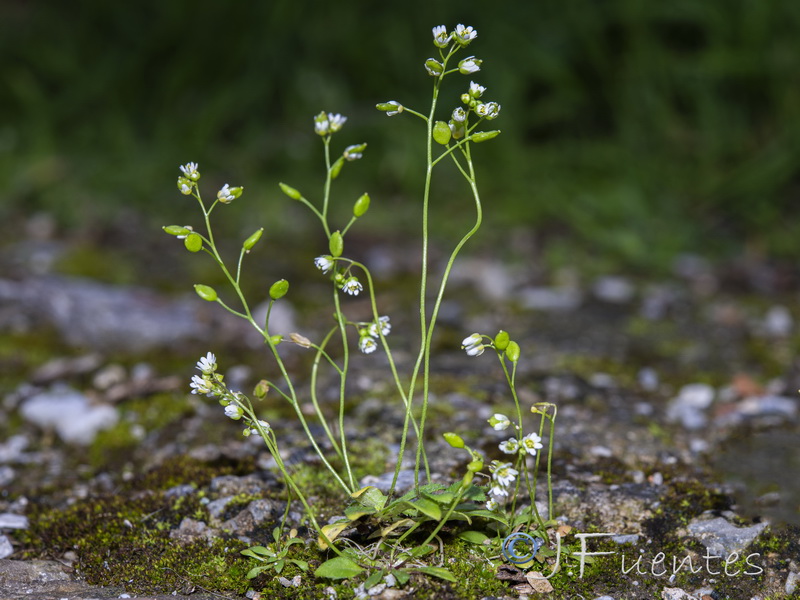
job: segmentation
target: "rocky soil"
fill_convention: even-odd
[[[593,577],[589,591],[573,572],[575,588],[540,591],[519,571],[483,566],[502,587],[485,597],[530,598],[760,600],[797,597],[800,581],[800,381],[797,277],[764,264],[711,266],[694,256],[677,260],[673,275],[657,283],[620,276],[585,277],[568,269],[544,274],[525,266],[472,258],[458,266],[437,339],[430,453],[434,478],[447,482],[460,475],[464,458],[437,439],[441,431],[456,431],[491,458],[501,458],[496,445],[506,437],[486,424],[492,413],[512,407],[497,361],[490,354],[470,359],[459,348],[460,339],[474,331],[493,335],[502,327],[521,345],[523,357],[517,375],[522,404],[548,400],[559,406],[555,443],[553,517],[573,532],[604,533],[605,577]],[[187,393],[196,358],[213,349],[230,385],[245,390],[276,371],[261,355],[260,344],[240,322],[196,298],[18,268],[0,280],[0,369],[3,373],[0,408],[0,598],[68,598],[171,597],[214,598],[257,597],[266,580],[247,582],[234,559],[247,544],[262,543],[287,509],[290,524],[306,535],[298,503],[289,505],[271,459],[257,439],[241,437],[241,428],[224,417],[218,404]],[[385,380],[386,360],[376,354],[354,357],[349,392],[354,400],[346,428],[364,451],[363,482],[380,486],[391,468],[403,415]],[[415,580],[405,588],[391,585],[310,588],[293,573],[280,580],[283,597],[418,598],[427,585]],[[298,331],[314,340],[327,326],[327,310],[293,299],[316,294],[313,285],[279,303],[275,332]],[[392,318],[399,368],[408,368],[413,358],[413,297],[397,289],[378,298]],[[271,404],[264,412],[283,441],[286,458],[298,471],[316,466],[302,435],[281,406]],[[383,246],[366,259],[400,266],[385,275],[402,281],[409,256]],[[326,516],[338,515],[345,502],[312,478],[313,494]],[[303,348],[285,345],[288,363],[305,386],[308,360]],[[672,574],[673,558],[704,565],[696,574]],[[144,532],[154,555],[146,557],[125,542]],[[170,563],[171,547],[187,548],[200,562]],[[448,583],[438,597],[475,597]],[[352,299],[345,310],[367,313],[362,299]],[[199,549],[211,547],[223,558],[211,563]],[[322,396],[329,410],[336,394]],[[140,563],[141,571],[122,569]]]

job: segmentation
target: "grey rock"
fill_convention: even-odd
[[[26,436],[19,434],[10,437],[4,443],[0,443],[0,463],[15,463],[21,461],[23,456],[23,452],[29,444],[29,440]]]
[[[687,385],[680,390],[679,395],[669,402],[666,413],[667,421],[680,424],[686,429],[695,430],[705,427],[708,422],[708,418],[704,411],[710,406],[713,401],[715,393],[714,388],[705,384],[696,383]]]
[[[769,337],[787,337],[791,334],[793,327],[793,318],[791,313],[785,306],[779,305],[774,305],[767,312],[762,323],[763,333]]]
[[[764,522],[745,527],[737,527],[722,517],[713,517],[705,514],[692,520],[687,527],[688,533],[700,541],[712,555],[725,557],[735,552],[740,553],[751,543],[755,540],[768,524]]]
[[[610,538],[615,543],[620,545],[629,544],[638,544],[640,537],[638,534],[629,534],[627,535],[617,535]]]
[[[790,572],[786,580],[784,588],[787,595],[793,594],[797,589],[800,582],[800,575],[796,572]]]
[[[71,388],[61,385],[54,385],[48,390],[35,395],[27,399],[20,409],[21,415],[28,421],[44,429],[54,429],[64,442],[86,445],[91,443],[99,431],[109,428],[116,424],[119,418],[119,413],[113,406],[102,404],[92,404],[85,395]]]
[[[4,559],[13,554],[14,550],[10,539],[5,535],[0,535],[0,559]]]
[[[594,283],[592,289],[594,296],[598,299],[604,302],[616,304],[624,304],[629,302],[633,299],[635,292],[635,288],[631,281],[623,277],[617,276],[604,276],[597,279]]]
[[[169,534],[170,538],[182,543],[191,543],[201,538],[212,539],[218,536],[219,532],[217,529],[209,527],[205,522],[186,517],[181,522],[178,528],[173,530]]]
[[[28,518],[23,515],[8,513],[0,513],[0,529],[27,529],[29,525]]]
[[[15,477],[15,473],[14,469],[8,466],[4,465],[0,467],[0,488],[6,488],[13,481]]]
[[[581,304],[583,299],[579,290],[572,288],[529,287],[519,291],[517,296],[521,306],[526,309],[550,312],[567,312],[576,310]]]
[[[699,600],[694,596],[679,588],[664,588],[661,593],[662,600]]]
[[[226,475],[215,477],[210,483],[210,490],[222,496],[234,496],[240,494],[250,495],[252,496],[264,493],[268,490],[268,484],[257,476],[253,475],[241,476]]]
[[[360,482],[360,486],[373,486],[386,494],[390,490],[392,481],[395,473],[392,471],[379,476],[367,475]],[[398,478],[396,485],[396,491],[403,493],[414,487],[414,471],[409,469],[399,471]]]
[[[231,496],[225,496],[210,502],[205,506],[210,516],[215,519],[219,519],[225,511],[226,508],[231,501],[235,497]]]
[[[606,595],[602,596],[600,596],[593,599],[594,600],[615,600],[614,597]]]

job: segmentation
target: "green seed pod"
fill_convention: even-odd
[[[446,122],[442,121],[437,121],[434,125],[432,135],[434,140],[438,143],[442,145],[446,145],[449,143],[451,136],[451,131],[449,126]]]
[[[298,200],[302,198],[301,194],[298,190],[283,183],[279,183],[279,186],[285,195],[294,200]]]
[[[500,330],[496,336],[494,342],[495,348],[500,351],[505,351],[509,344],[509,334],[503,330]]]
[[[194,288],[198,296],[204,300],[211,302],[216,301],[218,297],[216,291],[212,288],[208,286],[200,284],[196,284]]]
[[[464,475],[462,479],[461,488],[462,490],[466,490],[474,479],[475,473],[468,470]]]
[[[493,130],[489,131],[479,132],[470,136],[469,140],[478,143],[483,142],[491,139],[500,134],[500,130]]]
[[[364,193],[356,202],[354,206],[353,211],[354,216],[358,218],[362,216],[366,213],[369,208],[370,204],[370,198],[368,194]]]
[[[270,337],[270,342],[271,340],[272,345],[276,346],[280,344],[283,340],[283,336],[278,334],[279,335],[274,335]]]
[[[162,228],[167,234],[175,236],[179,236],[180,235],[185,236],[189,234],[191,230],[187,229],[186,227],[174,225],[169,225],[171,226],[166,226]]]
[[[329,240],[329,247],[331,255],[338,258],[342,255],[343,251],[343,238],[340,231],[336,230],[331,236]]]
[[[520,355],[520,348],[518,344],[514,341],[510,341],[506,349],[505,353],[506,357],[514,363],[518,362]]]
[[[289,283],[284,278],[272,284],[269,290],[269,294],[272,300],[277,300],[285,296],[288,291],[289,287]]]
[[[263,233],[263,228],[260,228],[244,241],[243,247],[246,252],[249,252],[260,239]]]
[[[336,179],[340,172],[344,163],[344,159],[341,157],[335,161],[330,170],[331,179]]]
[[[189,233],[184,239],[184,244],[187,250],[194,253],[199,251],[202,247],[202,239],[200,235],[196,233]]]
[[[464,448],[465,444],[462,438],[458,435],[452,432],[447,432],[443,434],[444,439],[451,447],[456,448]]]

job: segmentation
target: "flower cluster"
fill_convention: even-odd
[[[380,339],[381,335],[388,336],[391,331],[391,326],[388,316],[380,316],[378,321],[368,324],[360,324],[367,327],[359,327],[359,348],[363,353],[368,354],[374,352],[377,348],[377,344],[376,340]]]
[[[500,505],[509,495],[509,489],[516,479],[519,472],[512,467],[512,463],[507,463],[493,460],[489,468],[492,475],[492,486],[489,492],[490,498],[485,505],[488,510],[496,510]]]
[[[462,348],[466,351],[469,356],[480,356],[484,351],[486,347],[483,343],[483,336],[477,333],[473,333],[462,341]]]
[[[314,125],[316,133],[321,136],[326,136],[339,131],[343,126],[347,119],[348,118],[340,114],[326,113],[322,111],[314,117]]]
[[[194,162],[190,162],[186,164],[178,167],[183,174],[177,179],[177,186],[180,192],[185,195],[190,195],[194,190],[200,177],[200,174],[198,170],[198,164]]]
[[[190,385],[193,394],[205,394],[210,397],[217,397],[224,408],[224,414],[234,420],[244,420],[246,426],[243,432],[244,436],[264,434],[270,431],[270,425],[266,421],[253,419],[245,413],[245,407],[249,405],[249,400],[241,392],[229,390],[223,381],[223,376],[216,372],[217,368],[216,358],[213,353],[209,352],[198,360],[196,367],[202,375],[194,375],[191,380]]]

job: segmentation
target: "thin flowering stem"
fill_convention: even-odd
[[[323,227],[328,238],[331,238],[331,232],[327,220],[329,202],[332,179],[332,167],[330,157],[330,135],[323,136],[324,148],[324,156],[326,168],[326,176],[324,185],[323,200],[323,208],[321,212],[321,219]]]
[[[334,287],[333,296],[336,316],[342,341],[343,353],[343,362],[340,374],[339,407],[339,430],[341,442],[341,449],[343,461],[351,489],[350,493],[354,492],[357,488],[353,474],[351,470],[347,449],[346,434],[344,424],[344,414],[346,394],[346,381],[349,364],[349,348],[347,339],[346,324],[341,310],[341,306],[338,292]]]
[[[343,454],[338,442],[329,427],[327,420],[323,414],[319,405],[316,389],[320,360],[322,356],[325,356],[329,362],[341,376],[342,372],[338,366],[328,355],[324,350],[330,340],[338,329],[338,326],[331,329],[318,346],[314,346],[317,350],[312,366],[310,388],[310,395],[312,404],[323,428],[327,436],[339,458],[343,460]]]

